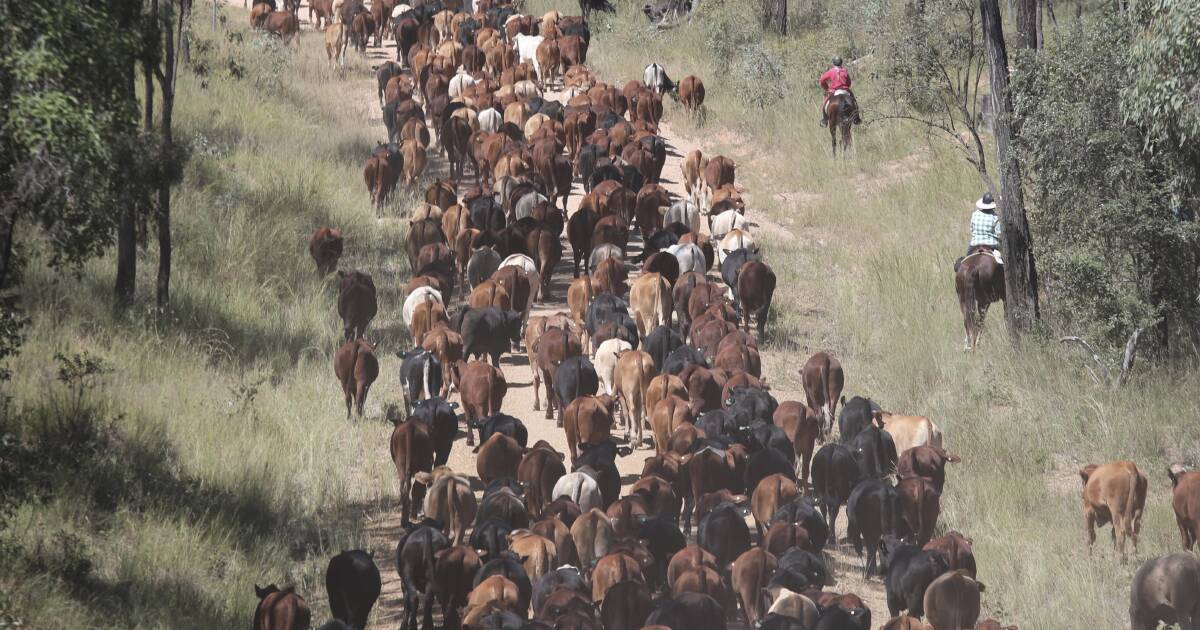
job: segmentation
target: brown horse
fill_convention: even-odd
[[[852,125],[859,123],[857,104],[853,95],[848,92],[833,94],[826,103],[826,109],[833,153],[836,156],[837,148],[837,134],[840,129],[842,139],[843,153],[852,146]]]
[[[965,349],[970,350],[977,345],[987,311],[991,303],[1005,300],[1005,286],[1003,266],[991,255],[990,248],[980,248],[971,252],[958,266],[955,272],[955,283],[966,332]]]

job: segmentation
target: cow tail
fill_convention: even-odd
[[[422,387],[423,395],[423,399],[427,400],[431,398],[430,387],[430,377],[431,365],[433,358],[433,354],[427,351],[423,368]]]
[[[446,492],[443,499],[447,501],[447,521],[444,526],[454,542],[454,544],[461,544],[462,542],[459,538],[456,531],[451,532],[450,529],[456,527],[459,518],[457,502],[458,496],[458,485],[456,476],[448,476],[448,482],[445,486]]]
[[[831,402],[828,395],[828,382],[830,366],[828,358],[826,358],[819,371],[819,380],[818,387],[822,394],[827,400],[824,401],[821,412],[824,419],[828,426],[828,432],[832,433],[833,425],[833,421],[831,407]]]
[[[1135,471],[1129,474],[1130,478],[1130,490],[1127,495],[1123,520],[1123,527],[1124,533],[1127,539],[1131,539],[1133,535],[1134,511],[1136,508],[1137,491],[1139,482],[1139,474]]]

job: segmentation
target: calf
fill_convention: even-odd
[[[304,599],[295,593],[293,586],[280,591],[276,585],[272,584],[264,588],[255,586],[255,592],[259,600],[253,620],[253,630],[306,630],[311,626],[311,611]]]
[[[428,487],[423,507],[425,516],[441,524],[441,531],[453,540],[454,544],[458,545],[464,543],[466,530],[475,519],[478,506],[468,478],[457,474],[445,465],[436,467],[432,472],[419,472],[414,475],[414,480]]]
[[[457,384],[467,426],[467,445],[475,445],[471,428],[478,420],[500,412],[502,404],[508,388],[507,382],[503,374],[499,369],[481,361],[473,361],[469,363],[460,361],[452,367],[452,374]]]
[[[984,586],[962,571],[947,571],[938,577],[926,588],[923,600],[923,606],[932,630],[959,630],[976,625],[980,612],[980,592],[984,590]]]
[[[752,548],[740,555],[733,563],[731,574],[731,582],[741,607],[746,628],[753,628],[771,605],[765,588],[773,576],[778,564],[775,556],[759,548]]]
[[[867,558],[864,568],[864,579],[868,578],[877,568],[876,554],[885,535],[895,535],[898,525],[898,496],[895,488],[883,480],[875,479],[868,479],[856,485],[847,502],[848,536],[857,554],[861,555],[864,544],[867,551]]]
[[[962,460],[957,456],[949,454],[939,447],[924,445],[902,451],[897,461],[896,469],[900,477],[924,477],[930,479],[939,493],[943,491],[945,479],[945,463],[957,463]]]
[[[481,481],[488,483],[495,479],[507,477],[516,477],[523,455],[523,448],[513,439],[497,432],[481,445],[476,459],[477,473]]]
[[[345,623],[352,628],[365,628],[372,608],[381,593],[381,577],[372,555],[362,550],[342,551],[330,560],[325,576],[326,589],[333,618]]]
[[[940,494],[929,479],[921,477],[909,477],[900,480],[897,486],[898,502],[900,510],[901,524],[905,525],[905,533],[910,534],[917,544],[923,546],[930,542],[940,511]]]
[[[1103,465],[1088,465],[1079,471],[1082,480],[1085,524],[1087,528],[1089,551],[1095,540],[1095,526],[1112,523],[1114,534],[1114,543],[1124,558],[1126,551],[1126,539],[1132,539],[1135,554],[1137,550],[1137,539],[1148,486],[1147,478],[1132,461],[1122,460]]]
[[[324,276],[334,271],[343,252],[343,238],[341,230],[336,228],[321,227],[314,231],[309,242],[309,248],[310,254],[316,264],[318,273]]]
[[[1172,503],[1181,537],[1182,545],[1185,550],[1192,550],[1200,537],[1200,472],[1189,472],[1177,465],[1172,465],[1167,472],[1172,484]]]
[[[347,419],[351,414],[351,406],[353,402],[359,418],[363,416],[364,405],[369,390],[379,373],[379,364],[372,344],[363,338],[357,338],[346,342],[335,352],[334,363],[335,374],[342,386],[347,412]]]
[[[377,312],[376,290],[370,275],[356,271],[346,272],[338,271],[339,285],[337,307],[344,326],[344,339],[351,340],[361,337]]]
[[[937,578],[948,570],[948,565],[944,556],[938,552],[922,550],[917,546],[899,543],[893,538],[889,538],[884,545],[884,565],[887,602],[890,615],[894,617],[902,610],[906,610],[910,616],[919,618],[924,616],[924,598],[927,587]]]
[[[844,374],[839,361],[826,352],[818,352],[807,360],[801,371],[808,407],[821,410],[823,418],[823,436],[827,441],[832,430],[837,404],[844,385]]]

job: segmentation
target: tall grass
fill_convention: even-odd
[[[1127,627],[1129,578],[1143,559],[1177,550],[1179,541],[1171,509],[1166,467],[1171,462],[1200,463],[1200,378],[1183,368],[1139,364],[1128,386],[1116,391],[1093,383],[1076,348],[1059,345],[1049,330],[1014,344],[1003,327],[1003,305],[992,308],[979,350],[963,352],[963,330],[950,267],[965,247],[970,206],[982,191],[975,172],[948,143],[919,127],[874,117],[884,107],[872,83],[870,61],[850,66],[868,124],[855,129],[855,148],[846,157],[831,158],[828,132],[817,126],[820,93],[814,81],[844,42],[830,31],[805,30],[784,41],[762,36],[789,64],[788,94],[774,108],[758,109],[740,103],[704,48],[704,23],[698,18],[668,31],[650,31],[638,7],[625,2],[617,15],[599,18],[588,59],[605,80],[622,85],[653,60],[663,64],[675,80],[692,73],[706,80],[708,125],[698,129],[671,105],[665,117],[673,130],[703,141],[707,153],[734,157],[753,212],[770,224],[756,231],[779,278],[763,368],[778,391],[801,392],[795,356],[826,348],[840,358],[847,372],[847,395],[868,395],[891,410],[928,415],[944,429],[949,450],[962,456],[963,464],[951,465],[940,526],[973,537],[989,613],[1028,628]],[[1103,532],[1091,556],[1085,546],[1078,468],[1119,458],[1135,460],[1151,481],[1139,552],[1123,564]],[[537,11],[568,3],[530,2]]]
[[[361,164],[383,134],[368,66],[354,54],[344,79],[327,69],[319,35],[305,34],[297,51],[245,32],[243,11],[226,10],[218,32],[197,21],[193,70],[182,65],[176,114],[177,133],[192,154],[174,203],[175,261],[171,312],[155,317],[150,308],[157,259],[152,241],[141,255],[138,280],[141,300],[127,314],[115,314],[111,297],[115,265],[113,255],[88,264],[79,278],[60,278],[36,264],[27,271],[26,308],[33,318],[22,353],[13,361],[0,433],[22,458],[25,492],[15,507],[0,547],[0,613],[36,627],[233,627],[247,624],[256,605],[253,584],[293,584],[307,597],[318,620],[327,618],[322,575],[329,556],[362,545],[362,514],[389,506],[393,492],[380,406],[389,396],[386,374],[374,391],[367,421],[347,421],[330,362],[340,334],[332,281],[318,277],[307,251],[307,237],[318,225],[340,226],[348,236],[342,268],[371,268],[381,289],[381,314],[372,336],[385,350],[397,343],[403,220],[375,220],[361,179]],[[96,356],[112,371],[93,377],[97,385],[80,392],[56,378],[58,353]]]

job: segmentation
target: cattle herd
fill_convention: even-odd
[[[845,372],[836,358],[819,351],[800,367],[805,401],[776,401],[763,377],[759,352],[776,283],[747,224],[732,159],[692,152],[680,164],[686,194],[676,200],[660,183],[668,146],[658,132],[665,93],[679,98],[688,114],[702,113],[703,83],[693,76],[674,84],[657,63],[620,89],[599,81],[584,64],[591,36],[585,18],[550,13],[538,19],[485,0],[466,10],[456,1],[370,6],[338,1],[316,9],[327,25],[351,24],[351,39],[394,35],[399,58],[378,68],[378,91],[389,141],[371,155],[364,173],[373,204],[380,209],[401,177],[416,185],[433,129],[450,174],[429,184],[406,237],[407,262],[414,271],[401,311],[413,348],[399,354],[403,411],[394,413],[390,452],[398,477],[402,531],[395,550],[406,629],[433,628],[435,605],[445,628],[723,628],[730,622],[771,629],[869,630],[875,617],[885,629],[1014,629],[980,617],[980,591],[971,539],[957,532],[936,534],[947,465],[961,460],[944,449],[942,430],[927,417],[890,413],[866,397],[844,398]],[[380,360],[365,334],[378,310],[374,280],[362,271],[337,271],[337,309],[345,334],[333,360],[348,414],[362,415],[369,389],[380,373]],[[1149,560],[1134,577],[1130,613],[1134,629],[1153,629],[1160,620],[1200,629],[1200,559],[1184,552]],[[1131,461],[1081,469],[1089,543],[1096,525],[1111,523],[1117,548],[1136,544],[1148,481]],[[348,550],[331,559],[325,581],[333,619],[324,628],[363,628],[382,587],[372,555]],[[521,348],[531,369],[534,408],[566,433],[567,454],[541,439],[532,445],[524,422],[502,411],[509,387],[499,361]],[[848,544],[864,559],[863,578],[882,577],[889,609],[871,611],[859,595],[826,590],[834,575],[827,551]],[[308,628],[311,614],[300,594],[272,586],[257,591],[256,629]],[[1191,549],[1200,533],[1200,474],[1173,468],[1174,504],[1185,548]],[[310,251],[321,274],[336,271],[344,242],[340,230],[321,227],[310,238]],[[531,316],[532,305],[553,302],[551,277],[564,256],[563,233],[573,255],[565,311]],[[446,466],[460,431],[460,406],[466,445],[474,449],[475,475]],[[624,491],[616,460],[647,448],[641,475]],[[585,193],[572,213],[566,202],[578,177]],[[464,303],[450,311],[456,285],[468,286]],[[543,97],[550,85],[560,85],[563,101]],[[845,511],[847,539],[838,539],[837,520]],[[641,251],[630,257],[633,232],[640,237]]]

